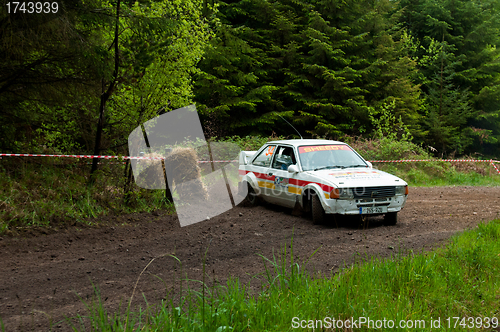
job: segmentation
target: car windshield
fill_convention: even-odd
[[[302,168],[305,171],[325,169],[329,169],[357,167],[369,167],[349,146],[345,145],[336,144],[334,145],[324,145],[304,146],[300,146],[298,150]]]

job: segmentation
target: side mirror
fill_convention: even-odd
[[[368,165],[371,170],[373,167],[371,162],[367,161],[366,162]]]
[[[297,165],[290,165],[287,170],[288,170],[289,173],[298,173],[299,171],[299,169]]]

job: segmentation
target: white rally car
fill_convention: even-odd
[[[256,204],[259,198],[271,203],[293,208],[297,205],[307,212],[311,211],[314,224],[324,222],[325,214],[358,215],[384,215],[384,221],[387,226],[397,224],[397,213],[404,207],[408,193],[408,184],[401,179],[385,172],[373,169],[371,163],[365,160],[346,143],[329,140],[301,139],[299,140],[285,140],[268,142],[259,151],[244,151],[239,154],[239,185],[242,190],[248,188],[247,200],[252,204]]]

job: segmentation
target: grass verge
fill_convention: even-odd
[[[369,330],[446,331],[498,331],[500,312],[500,219],[486,224],[480,224],[477,228],[452,237],[447,245],[430,252],[402,254],[386,259],[371,258],[366,262],[361,261],[332,276],[311,276],[304,268],[306,262],[299,263],[293,260],[293,241],[288,252],[285,247],[277,257],[263,258],[265,270],[259,277],[262,281],[261,292],[252,295],[247,285],[242,284],[236,279],[231,279],[223,286],[209,288],[205,286],[202,291],[186,290],[181,295],[180,305],[170,300],[134,313],[129,310],[124,314],[108,313],[99,300],[88,304],[88,316],[79,316],[68,320],[74,331],[263,331],[289,331],[294,329],[316,331],[365,331]],[[193,281],[183,280],[188,284]]]

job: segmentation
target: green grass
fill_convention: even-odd
[[[88,304],[88,315],[75,317],[67,321],[75,331],[288,331],[298,324],[317,327],[313,331],[333,331],[315,320],[321,320],[323,324],[331,323],[333,319],[345,321],[353,318],[358,322],[355,331],[374,330],[360,324],[359,318],[364,317],[372,321],[372,325],[383,323],[384,318],[388,327],[393,321],[396,327],[401,321],[414,324],[414,328],[400,329],[410,331],[431,331],[431,321],[440,320],[440,327],[432,331],[472,331],[479,330],[477,323],[500,318],[500,219],[486,224],[480,224],[478,228],[453,237],[446,246],[430,252],[398,254],[390,259],[371,258],[366,263],[361,256],[359,262],[334,275],[322,276],[317,275],[311,276],[304,268],[306,262],[293,261],[293,241],[288,252],[285,246],[275,258],[263,258],[264,272],[256,277],[262,281],[261,291],[256,294],[249,291],[249,286],[240,283],[237,278],[231,279],[223,286],[204,287],[200,290],[187,289],[182,292],[180,303],[168,300],[140,311],[127,310],[124,314],[108,313],[99,299]],[[195,282],[184,279],[185,284],[205,285],[204,281]],[[462,325],[452,317],[465,318]],[[387,327],[376,330],[395,330]],[[352,329],[337,329],[342,332]]]

